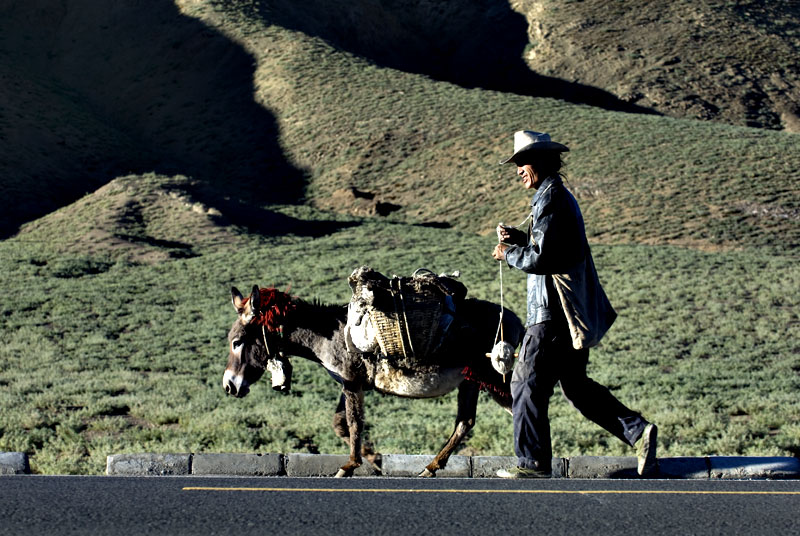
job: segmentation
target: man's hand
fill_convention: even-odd
[[[501,223],[496,227],[496,231],[498,239],[498,242],[504,242],[508,243],[511,237],[511,231]]]
[[[509,248],[509,246],[505,244],[497,244],[494,249],[492,253],[492,257],[497,260],[501,261],[505,259],[506,252]]]

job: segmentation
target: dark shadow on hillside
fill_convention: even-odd
[[[287,161],[278,142],[278,130],[274,116],[254,100],[253,74],[256,60],[236,43],[197,20],[181,14],[171,2],[67,0],[56,2],[44,0],[0,1],[0,67],[9,66],[22,81],[34,80],[37,121],[8,119],[33,114],[21,98],[0,105],[9,112],[0,123],[0,141],[5,130],[18,147],[5,142],[4,152],[37,155],[5,172],[3,194],[9,193],[0,222],[0,239],[15,233],[19,225],[69,204],[119,175],[151,172],[192,176],[205,184],[200,202],[216,208],[224,198],[230,203],[293,203],[303,198],[305,174]],[[235,223],[244,223],[247,218],[240,211],[225,215]]]
[[[240,205],[240,207],[245,208],[252,217],[247,221],[238,223],[250,233],[256,233],[268,236],[298,235],[303,237],[314,238],[328,235],[343,229],[358,226],[360,222],[352,221],[318,220],[302,220],[262,208],[257,208]]]
[[[360,225],[355,221],[313,220],[303,220],[261,207],[252,200],[229,198],[224,199],[217,199],[216,206],[223,215],[214,218],[219,225],[235,224],[245,229],[250,233],[255,233],[267,236],[273,236],[294,235],[313,238],[328,235],[342,229]],[[213,191],[202,191],[206,188],[189,188],[192,197],[198,199],[208,198],[213,195]]]
[[[258,15],[269,22],[319,37],[342,49],[370,59],[379,65],[429,76],[434,79],[455,83],[465,87],[476,87],[530,96],[549,97],[610,110],[654,114],[653,110],[630,104],[601,89],[535,73],[530,70],[523,60],[524,51],[528,45],[528,24],[524,17],[510,8],[508,0],[452,0],[392,2],[331,2],[327,0],[274,0],[258,4]]]

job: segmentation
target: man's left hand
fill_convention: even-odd
[[[509,246],[505,244],[499,243],[495,247],[492,253],[492,257],[497,260],[504,260],[505,258],[506,252],[509,248]]]

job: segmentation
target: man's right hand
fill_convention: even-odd
[[[506,243],[510,240],[511,236],[510,229],[500,223],[496,228],[497,238],[498,236],[498,242],[506,242]]]

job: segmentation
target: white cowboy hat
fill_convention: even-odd
[[[514,154],[509,158],[499,163],[504,164],[511,162],[515,162],[515,159],[521,154],[530,151],[549,151],[564,152],[569,151],[568,147],[562,144],[551,141],[550,134],[525,130],[514,132]]]

